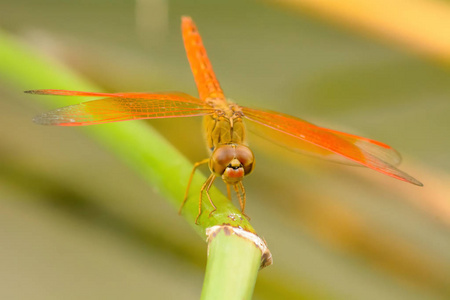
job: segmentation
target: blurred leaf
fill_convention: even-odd
[[[282,4],[301,9],[308,10],[329,20],[336,21],[363,33],[374,34],[381,38],[403,45],[417,52],[425,54],[446,63],[450,63],[450,23],[450,4],[439,0],[413,0],[409,1],[397,0],[380,0],[376,1],[364,0],[337,1],[333,0],[282,0]]]

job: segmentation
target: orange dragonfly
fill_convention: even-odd
[[[309,153],[329,160],[342,161],[364,166],[398,179],[420,186],[423,184],[394,166],[400,164],[400,156],[396,151],[386,144],[373,140],[317,126],[292,116],[277,112],[243,107],[227,100],[216,78],[196,26],[190,17],[182,17],[182,34],[187,55],[199,94],[199,99],[183,93],[100,93],[47,89],[26,91],[33,94],[97,97],[101,99],[61,108],[39,115],[34,119],[35,123],[46,125],[71,126],[79,126],[141,119],[204,116],[204,127],[207,146],[210,152],[210,157],[195,164],[190,176],[185,196],[180,211],[187,199],[191,181],[197,167],[208,163],[211,174],[201,188],[197,221],[202,212],[202,199],[205,192],[213,208],[210,214],[214,212],[216,208],[209,194],[209,190],[217,177],[221,177],[227,186],[228,197],[231,201],[230,186],[234,189],[237,195],[242,213],[245,214],[246,197],[242,179],[253,171],[255,162],[253,153],[247,145],[244,120],[258,127],[263,136],[290,149]]]

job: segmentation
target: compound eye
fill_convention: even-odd
[[[245,174],[247,175],[253,171],[254,165],[254,156],[252,151],[246,146],[242,145],[238,145],[235,150],[236,152],[236,158],[240,161],[244,168]]]
[[[226,168],[233,159],[235,156],[235,152],[232,146],[224,145],[216,148],[212,154],[211,157],[209,165],[211,171],[219,175],[223,174]]]

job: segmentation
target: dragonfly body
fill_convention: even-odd
[[[202,197],[204,189],[213,209],[210,214],[214,212],[216,208],[209,194],[209,190],[216,177],[221,177],[226,184],[229,198],[231,200],[230,186],[234,188],[240,204],[242,213],[244,214],[246,198],[244,186],[241,181],[244,177],[252,172],[254,167],[254,155],[246,143],[246,133],[245,126],[242,119],[243,113],[237,105],[228,102],[224,99],[220,99],[208,98],[206,102],[214,109],[214,113],[204,117],[204,130],[207,147],[210,152],[210,158],[197,163],[192,170],[185,196],[180,211],[188,197],[188,193],[193,174],[198,166],[204,163],[208,163],[211,174],[200,190],[199,212],[196,221],[201,214]]]
[[[77,126],[141,119],[204,116],[204,128],[207,147],[210,152],[210,157],[195,164],[191,174],[185,196],[180,211],[188,197],[188,192],[193,175],[197,167],[203,164],[208,164],[211,174],[201,188],[197,221],[202,212],[202,196],[205,191],[213,208],[212,213],[216,208],[208,192],[216,178],[221,177],[226,184],[229,198],[231,199],[230,186],[234,189],[238,197],[242,212],[244,213],[246,198],[242,179],[253,171],[255,163],[254,156],[246,142],[246,134],[244,119],[254,125],[264,137],[290,149],[306,152],[329,160],[342,161],[364,166],[398,179],[417,185],[422,186],[420,182],[396,167],[400,162],[400,156],[396,151],[386,144],[373,140],[317,126],[292,116],[272,111],[248,108],[227,101],[217,80],[194,22],[188,17],[182,17],[182,34],[187,55],[199,94],[199,99],[183,93],[99,93],[59,90],[35,90],[26,92],[37,94],[94,97],[99,99],[57,109],[37,116],[34,121],[43,125]]]

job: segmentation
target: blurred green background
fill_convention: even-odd
[[[26,49],[62,64],[108,92],[181,91],[198,96],[183,48],[180,30],[180,16],[189,14],[197,24],[217,75],[227,96],[242,105],[268,108],[297,116],[317,124],[379,140],[391,145],[403,154],[402,169],[423,182],[425,187],[419,188],[363,168],[350,167],[302,157],[253,136],[249,140],[257,159],[256,171],[244,181],[247,192],[247,210],[258,233],[265,238],[274,257],[274,265],[261,271],[255,289],[255,299],[450,299],[450,165],[448,132],[450,127],[450,73],[447,65],[327,21],[308,12],[296,11],[264,1],[139,1],[99,0],[93,1],[27,0],[13,1],[0,0],[0,29]],[[18,78],[4,70],[0,74],[0,299],[199,299],[206,259],[206,246],[171,205],[159,196],[157,186],[150,186],[124,163],[78,128],[43,127],[31,123],[33,116],[48,109],[43,98],[23,94],[23,90],[46,88],[72,89],[68,86],[23,86]],[[194,163],[208,155],[201,135],[201,118],[148,121]],[[43,71],[30,68],[30,73]]]

